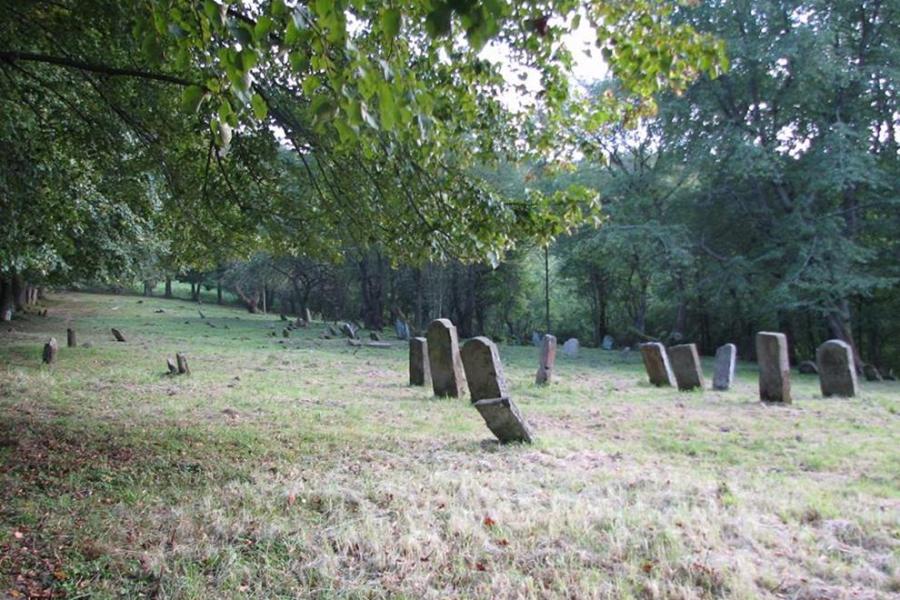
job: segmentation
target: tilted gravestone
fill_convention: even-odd
[[[467,384],[460,354],[456,328],[449,319],[435,319],[429,326],[426,334],[428,355],[432,379],[432,385],[435,395],[441,397],[459,397],[465,394]]]
[[[461,349],[461,357],[472,402],[487,399],[494,399],[507,396],[508,392],[505,378],[496,345],[487,337],[476,337],[467,341]]]
[[[51,364],[55,362],[58,351],[58,344],[55,338],[51,337],[48,342],[44,345],[42,357],[43,363],[47,364]]]
[[[177,370],[179,374],[190,374],[190,370],[187,359],[186,355],[182,353],[176,353]]]
[[[786,336],[782,333],[770,332],[758,332],[756,338],[756,349],[759,372],[759,391],[760,399],[765,402],[791,403],[790,369]]]
[[[658,387],[670,386],[675,387],[676,381],[670,365],[667,353],[664,345],[658,342],[648,342],[640,345],[641,354],[650,383]]]
[[[466,342],[462,349],[461,353],[472,401],[488,427],[501,443],[519,442],[532,443],[533,437],[530,428],[515,404],[508,396],[508,390],[502,366],[496,346],[491,340],[485,337],[476,337]]]
[[[853,397],[858,394],[858,383],[852,350],[849,344],[841,340],[834,339],[825,342],[819,346],[816,352],[816,360],[819,373],[821,391],[823,396],[828,397],[832,396]]]
[[[704,387],[704,380],[698,352],[695,343],[674,346],[668,349],[669,358],[673,373],[679,390],[686,391]]]
[[[178,375],[178,368],[175,361],[171,357],[167,357],[166,361],[167,365],[168,373],[171,375]]]
[[[539,367],[536,374],[535,383],[541,385],[549,383],[554,369],[557,346],[557,340],[555,336],[548,334],[543,337],[539,359]]]
[[[425,386],[431,384],[431,378],[428,354],[428,348],[427,339],[420,337],[415,337],[410,339],[409,344],[409,384],[412,386]]]
[[[308,324],[312,322],[312,317],[310,309],[308,307],[303,310],[303,315],[304,321]]]
[[[867,381],[874,382],[879,382],[884,380],[878,368],[871,364],[865,364],[863,367],[863,372],[865,377]]]
[[[67,346],[71,348],[77,347],[77,338],[75,330],[71,328],[67,328]]]
[[[125,337],[120,330],[116,329],[117,328],[112,328],[111,330],[112,334],[118,343],[119,342],[126,342],[126,338]]]
[[[734,381],[736,364],[736,346],[730,342],[717,349],[714,365],[713,386],[713,390],[724,391],[729,390]]]
[[[574,358],[577,357],[580,347],[579,339],[571,338],[563,344],[563,354],[568,357]]]

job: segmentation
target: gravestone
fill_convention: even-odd
[[[508,396],[506,381],[496,345],[488,337],[476,337],[467,341],[461,349],[461,357],[472,402],[487,399],[495,399]]]
[[[121,332],[121,331],[115,328],[111,329],[112,334],[118,343],[119,342],[126,342],[126,338],[124,336]]]
[[[668,349],[671,367],[679,390],[686,391],[704,387],[704,380],[698,352],[695,343],[674,346]]]
[[[77,338],[75,330],[71,328],[67,328],[67,346],[71,348],[77,347]]]
[[[756,338],[756,351],[759,370],[759,391],[760,399],[764,402],[775,402],[788,404],[792,403],[790,380],[790,368],[788,356],[787,340],[785,334],[774,332],[758,332]]]
[[[190,371],[186,355],[182,353],[176,353],[177,370],[179,374],[190,374]]]
[[[882,377],[879,370],[874,365],[870,364],[865,364],[863,368],[863,372],[865,377],[867,381],[873,382],[877,382],[884,381]]]
[[[855,397],[858,392],[858,383],[851,346],[842,340],[834,339],[825,342],[819,346],[816,352],[816,358],[819,374],[821,392],[824,397],[838,396],[843,397]]]
[[[714,367],[713,386],[713,390],[724,391],[729,390],[734,381],[736,364],[736,345],[729,343],[718,348],[715,357]]]
[[[358,339],[358,330],[351,324],[347,322],[340,323],[340,329],[343,334],[350,339]]]
[[[662,343],[656,342],[648,342],[640,345],[641,354],[650,383],[658,387],[668,386],[675,387],[676,381],[669,362],[665,347]]]
[[[460,354],[456,328],[449,319],[435,319],[429,326],[426,333],[428,355],[434,394],[439,397],[459,397],[465,394],[467,385],[466,378]]]
[[[802,361],[798,366],[798,372],[801,374],[810,374],[812,375],[820,373],[815,362],[811,361]]]
[[[557,348],[557,340],[555,336],[548,334],[543,337],[539,358],[539,367],[536,374],[535,383],[541,385],[549,383],[553,372]]]
[[[406,340],[410,339],[411,335],[409,325],[402,319],[398,318],[395,322],[395,331],[397,338],[402,340]]]
[[[533,435],[527,422],[521,414],[514,402],[509,398],[495,398],[477,401],[474,405],[481,415],[488,427],[501,443],[532,443]]]
[[[174,375],[178,374],[178,368],[175,362],[171,357],[167,357],[167,367],[169,375]]]
[[[303,314],[304,320],[307,324],[312,322],[312,317],[310,309],[308,307],[304,309]]]
[[[603,337],[602,344],[602,348],[605,350],[612,350],[614,347],[614,339],[608,334]]]
[[[563,345],[563,354],[568,357],[573,358],[577,357],[580,348],[580,344],[578,339],[574,338],[569,338]]]
[[[409,344],[409,384],[412,386],[428,386],[431,382],[431,378],[428,354],[428,347],[426,339],[421,337],[415,337],[410,339]]]
[[[541,334],[535,331],[532,335],[532,345],[536,347],[540,347],[541,342],[542,338]]]
[[[47,364],[51,364],[55,362],[58,351],[58,344],[55,338],[51,337],[48,342],[44,346],[43,350],[42,359],[43,363]]]

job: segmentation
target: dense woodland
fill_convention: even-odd
[[[405,12],[354,2],[355,21],[373,25],[350,35],[345,14],[319,3],[291,7],[277,1],[243,12],[238,5],[161,3],[142,20],[137,3],[5,2],[0,29],[0,206],[5,219],[0,238],[4,320],[26,307],[32,286],[135,287],[147,295],[172,296],[172,280],[189,283],[197,300],[202,288],[252,310],[301,315],[307,308],[329,319],[355,319],[369,329],[391,328],[398,317],[420,329],[435,316],[450,317],[465,337],[483,334],[512,343],[529,343],[535,330],[596,344],[609,333],[620,346],[648,340],[695,341],[705,354],[734,341],[743,357],[752,358],[754,332],[773,329],[788,333],[793,361],[808,359],[823,340],[835,337],[851,342],[860,361],[900,369],[900,147],[900,4],[875,0],[720,0],[689,7],[667,2],[609,3],[587,18],[602,23],[597,54],[611,65],[611,78],[579,87],[564,81],[557,41],[567,28],[546,17],[574,15],[576,3],[409,2]],[[523,113],[503,106],[501,73],[477,54],[492,37],[507,43],[521,64],[540,73],[541,88]],[[239,51],[222,41],[230,35],[241,42]],[[465,31],[466,45],[447,31]],[[664,50],[644,53],[656,39]]]

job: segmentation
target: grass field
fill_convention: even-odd
[[[683,393],[649,387],[638,355],[588,349],[575,360],[559,356],[556,383],[542,390],[532,383],[538,359],[534,347],[500,347],[512,395],[540,438],[535,445],[499,447],[467,400],[434,400],[427,389],[407,387],[407,347],[398,341],[392,349],[351,348],[342,340],[320,340],[321,322],[284,340],[277,316],[248,315],[236,309],[204,305],[205,321],[188,301],[62,293],[48,299],[49,317],[26,316],[0,333],[0,597],[133,598],[882,598],[900,598],[900,384],[863,382],[859,399],[822,399],[815,376],[793,375],[795,404],[785,408],[758,403],[754,365],[741,363],[734,391]],[[190,376],[165,376],[165,358],[185,350],[193,372]],[[41,366],[41,346],[51,334],[62,344],[56,365]],[[92,347],[64,348],[67,325]],[[129,342],[114,343],[108,328],[121,328]]]

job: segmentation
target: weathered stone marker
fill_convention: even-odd
[[[676,386],[676,380],[671,368],[665,346],[658,342],[648,342],[640,345],[641,354],[651,384],[658,387],[669,386],[673,387]]]
[[[522,442],[531,444],[533,437],[530,428],[515,404],[508,396],[508,390],[497,346],[487,337],[476,337],[466,342],[462,349],[461,353],[472,401],[489,428],[501,443]]]
[[[863,372],[865,377],[867,381],[874,382],[879,382],[884,380],[878,368],[871,364],[865,364],[863,367]]]
[[[466,378],[460,355],[459,346],[456,328],[449,319],[435,319],[429,326],[426,333],[428,355],[431,372],[432,384],[435,395],[441,397],[459,397],[465,394],[467,385]]]
[[[822,395],[826,397],[836,396],[847,397],[855,397],[858,392],[858,383],[851,346],[842,340],[834,339],[825,342],[819,346],[816,352],[816,360],[818,368]]]
[[[532,443],[533,437],[529,426],[513,401],[509,398],[498,398],[477,401],[474,405],[485,421],[488,427],[501,443],[511,443],[515,442]]]
[[[43,350],[42,359],[43,363],[47,364],[51,364],[55,362],[58,351],[58,344],[55,338],[51,337],[48,342],[44,346]]]
[[[179,374],[190,374],[190,371],[186,355],[182,353],[176,353],[177,369]]]
[[[807,374],[814,375],[819,373],[818,367],[815,362],[811,361],[802,361],[798,366],[798,370],[800,374]]]
[[[549,383],[554,369],[557,347],[557,340],[555,336],[548,334],[543,337],[540,354],[539,365],[535,379],[536,384],[541,385]]]
[[[614,347],[614,340],[612,336],[607,334],[603,337],[601,346],[605,350],[612,350]]]
[[[472,402],[487,399],[495,399],[508,396],[508,389],[496,345],[487,337],[475,337],[466,342],[461,351],[461,357]]]
[[[126,342],[126,338],[125,337],[121,332],[121,331],[115,328],[111,329],[112,334],[118,343],[119,342]]]
[[[724,391],[729,390],[734,381],[736,364],[736,345],[729,343],[718,348],[715,357],[713,381],[713,390]]]
[[[77,347],[77,339],[75,330],[71,328],[67,328],[67,346],[71,348]]]
[[[698,352],[695,343],[674,346],[668,349],[672,369],[679,390],[686,391],[704,387],[704,380]]]
[[[760,399],[765,402],[775,402],[788,404],[792,403],[790,384],[790,369],[786,336],[782,333],[770,332],[758,332],[756,338],[756,350],[759,369],[759,391]]]
[[[563,345],[563,354],[568,357],[576,358],[578,354],[580,346],[579,340],[575,338],[569,338]]]
[[[427,340],[422,337],[415,337],[410,339],[409,344],[409,384],[412,386],[428,386],[431,382],[431,377],[428,354],[428,347]]]
[[[307,324],[312,322],[312,317],[310,309],[307,307],[308,308],[304,308],[303,315],[304,320]]]
[[[167,367],[169,374],[174,375],[178,374],[178,368],[175,361],[171,358],[167,356]]]

